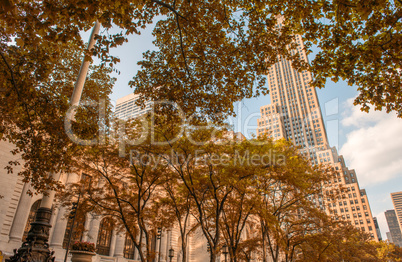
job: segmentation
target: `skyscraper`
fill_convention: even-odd
[[[378,240],[378,238],[367,197],[366,193],[364,189],[360,189],[356,175],[354,170],[349,170],[346,166],[343,157],[338,154],[336,148],[329,145],[316,91],[309,83],[312,79],[311,72],[305,70],[300,72],[292,67],[292,62],[281,57],[279,61],[269,68],[267,77],[270,89],[270,95],[271,103],[260,108],[261,116],[258,120],[257,135],[266,134],[276,140],[283,138],[293,142],[295,145],[300,147],[300,153],[311,160],[312,164],[319,164],[321,163],[331,165],[337,172],[337,177],[332,183],[344,185],[348,190],[343,199],[339,199],[338,203],[334,204],[326,211],[331,214],[336,214],[362,230],[369,233],[373,239]],[[301,36],[296,36],[297,47],[297,51],[301,58],[308,62]]]
[[[393,202],[394,208],[396,215],[396,216],[398,220],[400,230],[402,233],[402,191],[399,192],[391,193],[391,197]]]
[[[388,238],[391,242],[398,246],[402,247],[402,236],[401,232],[397,218],[395,210],[388,210],[385,212],[385,216],[387,221],[388,227],[390,231],[391,239]]]

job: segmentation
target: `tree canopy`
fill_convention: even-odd
[[[367,111],[371,103],[377,109],[396,110],[401,117],[401,0],[370,1],[290,0],[233,1],[217,0],[199,2],[168,0],[131,1],[125,0],[111,2],[102,0],[94,1],[40,1],[6,0],[0,10],[0,75],[4,81],[0,84],[1,120],[0,132],[3,138],[14,143],[26,162],[25,181],[32,181],[35,189],[42,189],[53,182],[48,178],[48,172],[61,171],[68,166],[67,136],[63,134],[61,120],[66,112],[71,83],[79,67],[79,61],[72,62],[82,51],[89,60],[92,54],[100,58],[100,66],[93,69],[103,73],[93,75],[104,80],[94,81],[99,91],[90,90],[89,81],[85,90],[93,93],[92,100],[97,96],[107,96],[114,81],[107,75],[115,68],[120,59],[109,54],[110,49],[126,43],[128,35],[137,34],[150,23],[158,21],[153,33],[157,50],[144,53],[144,60],[139,62],[142,68],[133,79],[130,84],[144,99],[173,101],[181,107],[187,116],[221,121],[234,112],[232,102],[270,92],[264,80],[267,68],[284,58],[292,60],[293,66],[298,69],[310,69],[314,75],[312,85],[323,87],[328,77],[333,80],[344,79],[350,84],[357,85],[360,92],[354,104],[359,104]],[[94,49],[84,52],[80,31],[91,29],[95,21],[99,21],[104,30],[96,37],[97,43]],[[307,52],[315,43],[320,51],[309,65],[299,58],[294,39],[297,34],[301,35],[306,44]],[[118,29],[118,33],[112,33],[111,28]],[[276,22],[282,19],[281,26]]]
[[[35,65],[42,75],[49,73],[49,66],[60,58],[61,51],[69,41],[82,44],[80,32],[88,29],[98,20],[106,31],[99,35],[95,52],[103,63],[112,65],[118,62],[120,58],[110,56],[108,52],[112,48],[127,42],[127,35],[140,33],[140,29],[158,19],[154,33],[157,51],[144,53],[144,61],[140,62],[142,69],[134,78],[130,85],[147,99],[176,101],[189,114],[199,113],[217,119],[233,113],[233,102],[268,92],[265,82],[265,75],[269,66],[277,62],[280,57],[291,59],[295,67],[309,69],[315,74],[312,84],[322,88],[329,77],[333,80],[346,79],[349,84],[358,86],[360,93],[355,103],[362,105],[364,110],[368,110],[368,105],[373,104],[375,108],[400,111],[401,60],[401,4],[400,0],[372,1],[287,0],[283,1],[272,0],[252,1],[204,1],[196,2],[168,0],[130,1],[125,0],[115,1],[112,6],[108,1],[89,2],[85,1],[27,1],[7,0],[0,13],[1,21],[2,54],[7,53],[7,46],[12,43],[29,53],[39,46],[47,49],[39,55],[46,57],[46,67],[42,62]],[[302,35],[308,51],[314,43],[319,48],[319,52],[309,66],[298,58],[293,39],[296,34]],[[108,32],[112,27],[121,29],[118,33]],[[279,17],[284,19],[280,27],[276,24]]]
[[[73,84],[76,79],[83,54],[83,49],[73,43],[67,43],[64,49],[56,50],[49,46],[40,45],[34,50],[28,51],[19,47],[2,43],[2,47],[8,51],[1,50],[0,73],[2,77],[2,92],[0,92],[0,139],[6,139],[14,144],[15,148],[12,153],[21,155],[23,162],[9,162],[8,172],[13,172],[13,167],[23,164],[20,174],[24,177],[24,182],[30,182],[37,192],[60,185],[48,174],[72,171],[72,162],[77,156],[80,149],[79,144],[70,139],[65,128],[65,115],[69,108],[69,101],[73,88]],[[104,111],[110,113],[109,97],[114,81],[109,75],[111,71],[108,67],[91,66],[83,96],[84,106],[77,115],[77,120],[80,124],[73,126],[74,132],[83,138],[92,138],[98,134],[98,104],[104,100],[105,107]],[[48,56],[53,56],[53,52],[61,58],[56,63],[48,60]]]

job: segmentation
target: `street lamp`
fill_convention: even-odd
[[[225,257],[225,262],[227,262],[227,260],[228,248],[226,244],[225,243],[222,247],[223,253]]]
[[[158,258],[158,262],[160,262],[161,245],[162,229],[162,228],[158,228],[157,231],[157,238],[159,241],[159,247]]]
[[[44,262],[55,261],[54,252],[49,250],[49,234],[51,226],[50,222],[52,214],[52,207],[54,200],[55,191],[50,190],[46,190],[42,198],[41,204],[39,208],[36,212],[35,219],[32,223],[26,239],[18,250],[14,249],[14,255],[5,261],[8,262],[26,262],[31,261]],[[89,67],[90,61],[84,56],[78,76],[74,88],[70,103],[71,106],[78,106],[81,98],[83,88]],[[91,50],[95,43],[95,35],[99,34],[100,24],[97,20],[91,34],[87,49]],[[60,173],[52,173],[50,175],[56,182],[59,178]]]
[[[82,192],[82,188],[80,188],[77,201],[72,203],[72,209],[69,216],[69,219],[73,219],[72,220],[69,233],[68,240],[66,248],[64,262],[67,262],[68,255],[72,237],[74,229],[77,212],[78,207],[80,200]],[[83,184],[87,183],[84,181],[88,178],[89,179],[89,183],[87,184],[91,184],[91,176],[85,175],[87,174],[82,174],[81,181],[82,185]]]
[[[172,248],[169,249],[169,254],[170,262],[172,262],[172,258],[174,257],[174,249]]]

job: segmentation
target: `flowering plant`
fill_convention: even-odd
[[[84,242],[76,241],[72,246],[72,250],[85,251],[90,252],[94,252],[95,250],[95,244],[93,243],[88,242]]]

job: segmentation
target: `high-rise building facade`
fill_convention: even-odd
[[[388,240],[393,243],[392,236],[390,232],[386,232],[387,240]]]
[[[129,119],[130,118],[135,118],[151,110],[152,102],[150,101],[146,101],[145,104],[145,108],[142,108],[136,105],[136,101],[139,99],[139,95],[133,93],[128,95],[121,98],[117,99],[116,103],[115,116],[120,119],[125,120]]]
[[[360,189],[355,171],[348,169],[342,156],[338,155],[336,148],[329,146],[328,140],[320,107],[316,91],[309,83],[312,79],[311,72],[305,70],[300,72],[292,67],[292,62],[281,57],[278,62],[269,68],[267,79],[269,84],[271,104],[260,107],[261,118],[258,119],[257,135],[265,134],[275,140],[283,138],[300,147],[301,154],[310,159],[313,164],[327,164],[332,166],[337,172],[337,177],[332,184],[340,184],[345,186],[347,191],[344,197],[327,209],[327,213],[337,215],[364,231],[369,233],[373,239],[378,240],[378,238],[365,189]],[[301,36],[296,36],[297,46],[297,51],[301,58],[308,62]]]
[[[376,217],[373,217],[373,220],[375,228],[377,233],[378,239],[380,242],[382,239],[382,238],[379,226],[378,221]]]
[[[391,238],[389,238],[387,239],[391,242],[398,246],[402,247],[402,236],[398,221],[395,210],[387,210],[385,213],[385,215],[390,233]],[[388,237],[388,233],[387,236]]]
[[[401,232],[402,232],[402,191],[399,192],[391,193],[391,197],[394,207],[394,208]]]

